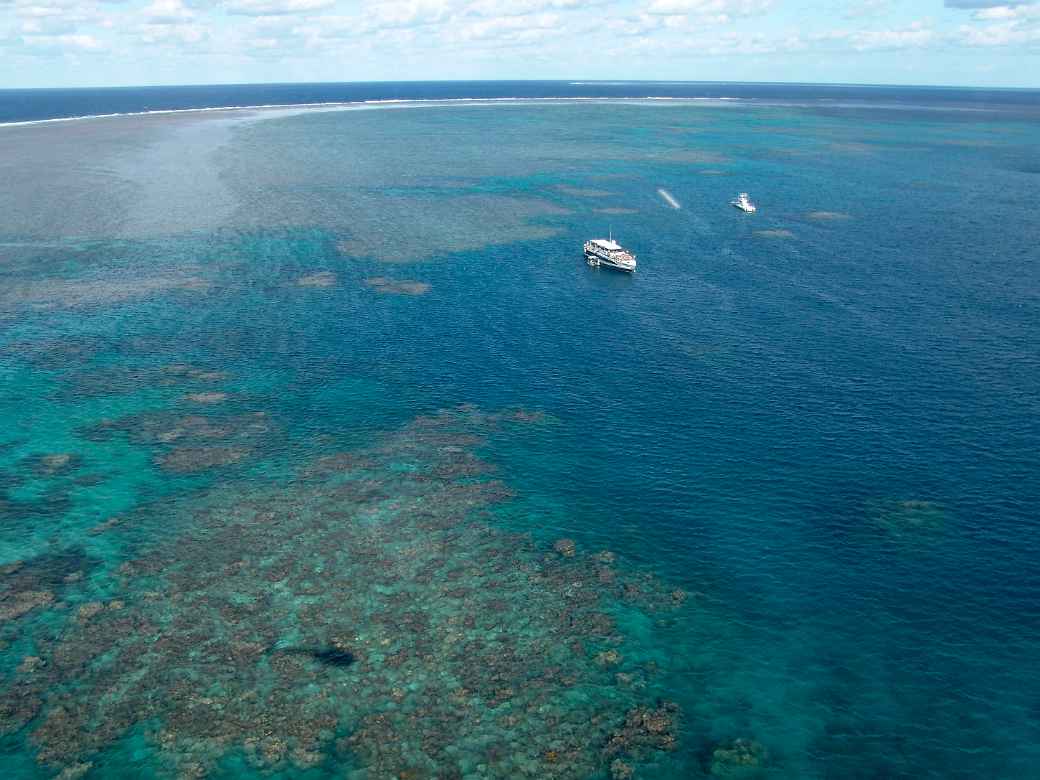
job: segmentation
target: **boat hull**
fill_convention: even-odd
[[[630,265],[621,265],[609,259],[591,252],[586,252],[585,257],[588,264],[594,267],[603,267],[627,273],[634,273],[636,269],[635,262]]]

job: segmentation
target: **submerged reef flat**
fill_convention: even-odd
[[[228,380],[227,372],[186,364],[179,363],[160,367],[118,365],[78,367],[62,376],[62,386],[58,393],[62,398],[102,397],[119,394],[129,394],[159,388],[183,387],[192,390],[210,387],[214,384]]]
[[[609,215],[629,215],[638,213],[638,210],[625,207],[607,207],[603,208],[593,209],[594,213]]]
[[[807,214],[808,218],[815,221],[842,221],[851,219],[851,215],[845,213],[828,211],[812,211]]]
[[[730,162],[730,158],[726,155],[715,151],[691,149],[679,149],[666,152],[660,155],[653,154],[649,155],[652,159],[662,159],[668,162],[698,164],[717,164]]]
[[[660,760],[676,748],[682,719],[677,706],[664,700],[655,663],[645,660],[622,626],[674,618],[684,600],[649,576],[625,572],[610,552],[585,551],[571,538],[547,546],[496,527],[490,513],[513,493],[474,452],[488,433],[510,425],[542,423],[543,416],[521,410],[497,415],[469,408],[423,417],[366,449],[322,455],[285,484],[228,481],[169,509],[186,532],[141,552],[118,569],[110,600],[92,602],[66,614],[64,631],[39,638],[15,671],[0,683],[0,729],[26,739],[40,762],[54,772],[104,771],[109,749],[131,734],[144,735],[149,770],[160,776],[205,777],[239,760],[261,771],[297,772],[314,766],[351,768],[359,778],[550,778],[633,777],[646,762]],[[16,572],[6,620],[49,607],[53,578],[25,577]]]
[[[794,233],[786,229],[766,229],[754,231],[755,235],[765,238],[788,239],[794,238]]]
[[[52,476],[70,473],[80,466],[82,458],[78,454],[70,453],[53,453],[31,456],[26,460],[25,467],[38,476]]]
[[[0,357],[11,356],[25,360],[35,367],[44,370],[58,370],[67,369],[72,365],[85,364],[102,349],[102,340],[80,336],[60,339],[51,339],[10,343],[0,346]]]
[[[373,277],[365,279],[365,284],[379,292],[386,294],[409,295],[416,296],[426,294],[430,289],[430,284],[412,280],[404,280],[385,277]]]
[[[378,200],[376,206],[356,215],[360,227],[336,244],[341,255],[352,258],[371,258],[383,263],[413,263],[449,254],[526,241],[535,241],[560,236],[561,228],[547,221],[570,213],[565,209],[543,199],[483,194],[446,197],[432,200],[413,197],[386,196]]]
[[[185,400],[195,403],[202,404],[217,404],[226,401],[229,397],[227,393],[214,391],[210,392],[190,393],[185,396]]]
[[[177,271],[167,276],[91,280],[71,279],[40,279],[5,285],[0,291],[0,312],[6,308],[27,307],[43,309],[79,307],[119,303],[174,291],[186,291],[198,293],[209,292],[211,285],[207,280],[198,276],[188,276]]]
[[[326,271],[322,271],[300,277],[296,281],[296,285],[304,287],[308,287],[327,288],[336,286],[338,280],[337,276],[334,272]]]
[[[894,538],[901,538],[935,534],[944,529],[949,520],[949,513],[945,506],[935,501],[915,499],[901,499],[889,498],[871,500],[866,503],[865,511],[872,526],[888,534]]]
[[[862,155],[871,155],[876,154],[881,150],[876,146],[860,142],[849,141],[847,142],[834,142],[827,145],[827,151],[830,153],[842,153]]]
[[[172,473],[189,474],[233,465],[245,460],[262,448],[271,445],[272,441],[281,441],[282,432],[265,412],[208,415],[185,414],[165,410],[144,412],[113,420],[105,420],[78,431],[82,437],[95,442],[107,441],[123,435],[131,442],[156,447],[154,462],[164,470]],[[228,397],[222,393],[201,393],[185,396],[187,401],[209,406],[223,403]]]
[[[555,189],[563,194],[581,198],[599,198],[611,196],[615,193],[608,191],[599,189],[578,187],[561,184],[556,186]]]

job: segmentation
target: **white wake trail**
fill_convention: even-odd
[[[673,195],[663,188],[659,188],[657,192],[666,203],[674,209],[681,209],[681,204],[675,199]]]

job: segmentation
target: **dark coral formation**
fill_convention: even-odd
[[[78,468],[81,462],[81,457],[74,453],[51,453],[33,456],[27,459],[26,467],[37,476],[49,477],[67,474]]]
[[[171,387],[204,388],[218,382],[223,382],[228,378],[225,372],[204,367],[178,363],[159,367],[153,366],[139,366],[113,365],[102,367],[84,367],[66,375],[63,393],[73,398],[93,397],[132,393],[157,388]]]
[[[23,561],[17,561],[0,566],[0,615],[7,615],[6,619],[13,619],[39,606],[50,604],[54,599],[55,593],[83,576],[95,564],[80,550],[67,550],[43,555]]]
[[[652,750],[674,750],[676,746],[679,708],[674,702],[661,702],[657,708],[635,707],[627,713],[623,726],[611,735],[606,748],[607,755],[615,756],[620,754],[644,758]]]
[[[174,448],[156,458],[156,462],[165,470],[176,473],[193,473],[206,470],[233,465],[246,458],[249,454],[249,450],[242,447],[220,446],[183,446]]]
[[[96,440],[106,439],[119,434],[127,436],[133,443],[153,445],[188,444],[200,445],[216,441],[237,440],[241,442],[265,438],[274,428],[266,413],[258,412],[235,415],[230,414],[209,416],[194,414],[182,414],[171,411],[159,411],[132,415],[116,420],[105,420],[89,429],[89,434]]]
[[[175,473],[188,474],[233,465],[245,460],[261,445],[268,445],[271,437],[281,433],[265,412],[211,415],[183,414],[173,411],[157,411],[132,415],[115,420],[105,420],[81,431],[81,435],[96,441],[102,441],[118,435],[125,436],[133,443],[156,446],[155,462],[163,469]],[[212,402],[214,394],[203,393],[206,402]]]
[[[54,600],[54,594],[47,590],[17,590],[3,593],[0,597],[0,623],[18,618],[38,607],[50,605]]]
[[[120,599],[79,605],[59,639],[39,639],[33,656],[2,692],[0,720],[8,731],[25,728],[41,762],[74,774],[133,729],[142,730],[157,753],[156,772],[202,777],[233,755],[256,767],[289,772],[342,761],[366,767],[369,777],[518,777],[541,778],[630,777],[641,763],[676,747],[678,708],[654,700],[647,686],[631,684],[654,676],[653,666],[629,651],[613,614],[621,609],[669,613],[676,606],[667,589],[643,576],[635,583],[608,555],[552,554],[526,537],[501,531],[488,521],[488,512],[512,494],[501,482],[480,475],[480,462],[470,451],[483,433],[526,415],[491,415],[471,410],[423,418],[367,451],[323,458],[287,485],[223,484],[196,501],[173,507],[188,530],[120,567]]]
[[[712,777],[740,780],[750,780],[763,776],[769,755],[764,746],[754,740],[746,738],[738,738],[727,743],[720,745],[713,751],[709,770]]]

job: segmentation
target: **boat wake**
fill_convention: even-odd
[[[681,205],[670,192],[660,187],[657,192],[664,201],[671,207],[677,210],[681,209]]]

